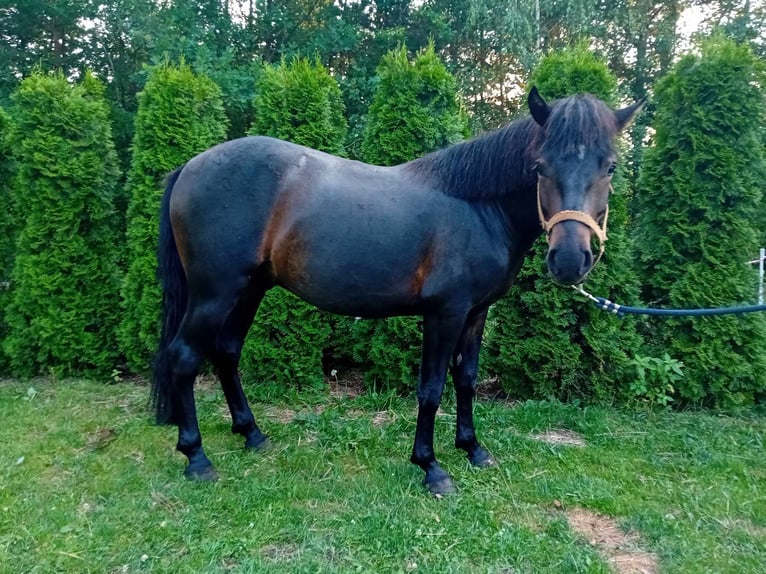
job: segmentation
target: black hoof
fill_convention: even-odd
[[[450,476],[433,482],[424,482],[424,484],[431,494],[437,497],[447,496],[457,493],[457,490]]]
[[[188,465],[184,472],[184,476],[188,479],[201,482],[216,482],[219,478],[218,473],[212,465],[209,465],[201,468],[195,468]]]
[[[245,442],[245,449],[253,451],[261,451],[259,452],[267,451],[271,448],[272,444],[268,437],[262,434],[259,434],[255,436],[248,437]]]
[[[481,468],[496,467],[497,463],[490,453],[485,449],[481,447],[478,447],[471,452],[467,454],[470,462],[473,466]]]

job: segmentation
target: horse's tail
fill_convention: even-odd
[[[158,351],[154,359],[152,373],[152,401],[156,414],[157,424],[177,424],[178,422],[172,398],[171,366],[169,352],[169,346],[176,334],[186,310],[188,295],[187,280],[182,266],[170,221],[170,199],[174,185],[183,168],[182,165],[168,176],[159,214],[159,237],[157,274],[162,290],[162,314],[161,333]]]

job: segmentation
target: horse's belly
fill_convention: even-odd
[[[308,265],[301,275],[290,273],[283,277],[277,276],[278,283],[305,301],[323,310],[337,314],[370,318],[414,314],[420,314],[421,294],[407,279],[406,274],[382,272],[378,269],[371,269],[366,266],[352,266],[348,268],[342,265]]]

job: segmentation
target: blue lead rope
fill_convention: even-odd
[[[626,306],[621,305],[602,297],[597,297],[589,293],[583,289],[582,285],[573,285],[572,288],[592,302],[598,308],[602,310],[616,315],[621,318],[626,314],[632,314],[662,316],[711,316],[716,315],[739,314],[762,311],[766,311],[766,305],[759,305],[739,306],[723,308],[681,309],[669,309],[645,308]]]

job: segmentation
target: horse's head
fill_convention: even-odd
[[[603,251],[612,175],[616,166],[617,156],[613,143],[615,137],[631,120],[643,105],[643,100],[623,109],[613,111],[603,102],[590,95],[579,95],[560,100],[549,106],[533,86],[528,98],[529,109],[534,120],[542,129],[542,135],[535,159],[535,169],[537,176],[539,217],[548,239],[547,265],[555,281],[564,284],[577,284],[586,277]],[[590,241],[594,235],[598,238],[601,252],[594,258]]]

